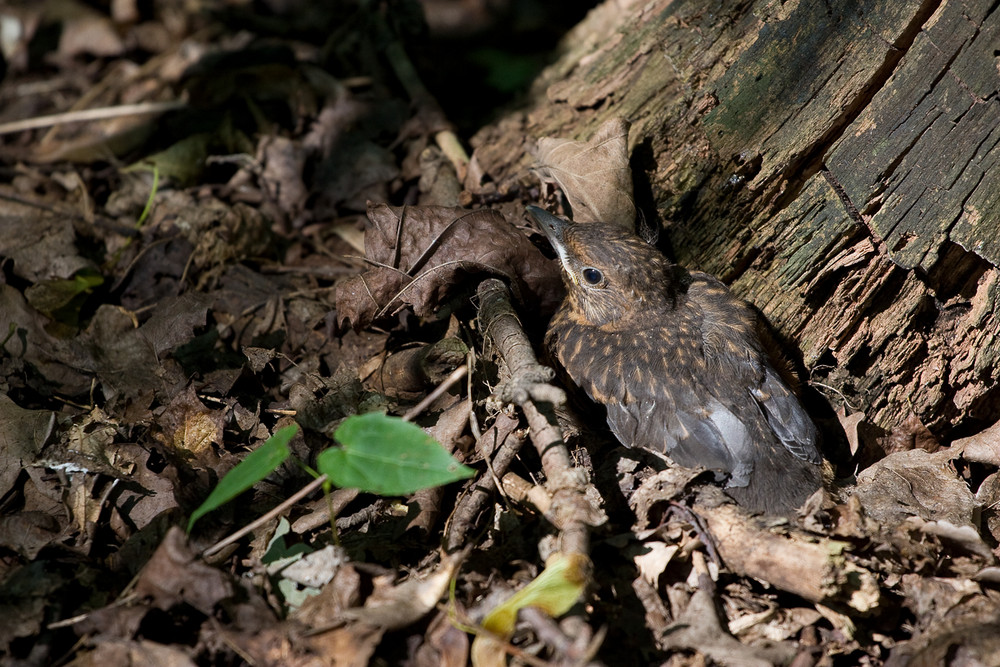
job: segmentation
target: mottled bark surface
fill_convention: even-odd
[[[784,337],[797,344],[812,380],[837,389],[828,396],[835,404],[845,400],[885,428],[897,425],[913,412],[939,435],[974,431],[995,420],[1000,397],[994,387],[1000,323],[997,316],[1000,200],[1000,11],[992,0],[960,2],[710,3],[624,0],[604,3],[566,38],[564,54],[540,77],[526,110],[509,114],[477,135],[475,159],[501,189],[534,183],[529,152],[536,138],[549,135],[587,139],[605,119],[619,114],[633,123],[630,140],[639,207],[659,218],[678,262],[719,275],[762,311]]]

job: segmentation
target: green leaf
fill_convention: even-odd
[[[161,176],[182,185],[188,185],[195,182],[204,169],[212,137],[211,133],[200,133],[187,136],[165,149],[125,168],[121,171],[128,172],[146,169],[153,169],[157,182]]]
[[[288,443],[298,430],[298,426],[293,424],[278,430],[269,439],[226,474],[209,496],[191,515],[187,528],[188,533],[199,518],[223,505],[250,488],[256,483],[266,477],[285,461],[290,454]]]
[[[342,488],[354,488],[385,496],[408,495],[422,489],[438,486],[473,476],[476,471],[459,463],[436,441],[417,426],[398,418],[375,413],[348,417],[333,435],[344,448],[330,448],[320,454],[317,460],[318,471],[327,475],[334,484]]]
[[[86,268],[79,271],[70,279],[61,279],[45,280],[28,287],[24,292],[26,299],[33,308],[48,315],[52,315],[61,309],[71,305],[78,296],[89,294],[93,288],[103,285],[104,277],[92,269]],[[77,305],[82,305],[82,299]]]
[[[285,541],[285,536],[290,533],[290,524],[287,518],[282,516],[264,554],[260,560],[266,566],[268,574],[276,574],[286,567],[299,560],[305,555],[314,551],[308,544],[298,543],[290,545]]]
[[[588,557],[582,554],[557,552],[548,559],[544,570],[532,581],[494,609],[483,619],[482,626],[489,633],[477,633],[471,649],[471,664],[476,665],[506,664],[491,658],[504,652],[503,643],[513,635],[519,610],[533,606],[551,618],[555,618],[567,612],[580,598],[592,576],[593,566]]]

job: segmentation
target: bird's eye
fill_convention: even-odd
[[[603,275],[601,271],[592,267],[587,267],[582,270],[582,274],[584,281],[590,285],[597,285],[603,281]]]

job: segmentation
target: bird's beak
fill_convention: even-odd
[[[574,274],[571,268],[565,242],[565,232],[572,223],[556,216],[538,207],[529,205],[526,209],[548,239],[558,256],[566,274],[572,282],[576,282]]]
[[[571,223],[552,214],[539,207],[528,205],[526,209],[548,239],[561,258],[565,256],[565,250],[564,233]]]

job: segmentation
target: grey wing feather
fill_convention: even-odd
[[[788,451],[801,460],[817,464],[821,463],[822,459],[817,447],[817,429],[795,396],[779,377],[774,369],[768,366],[760,389],[751,389],[751,394],[759,405],[771,429]]]
[[[680,465],[701,466],[729,474],[729,487],[746,487],[760,454],[758,441],[770,430],[788,451],[799,459],[813,464],[822,461],[816,446],[816,430],[811,420],[773,369],[765,364],[749,364],[736,376],[743,376],[734,386],[712,387],[661,359],[646,371],[667,381],[654,383],[643,382],[625,383],[629,390],[621,399],[616,398],[622,378],[617,370],[635,363],[608,357],[596,361],[584,376],[574,378],[591,396],[606,406],[608,425],[623,445],[663,452]],[[728,400],[718,395],[719,391],[732,393]],[[591,346],[600,350],[601,342],[595,341]]]
[[[790,390],[770,366],[765,366],[761,388],[747,388],[759,409],[757,418],[742,411],[738,414],[725,406],[706,389],[678,386],[676,392],[661,392],[654,396],[631,396],[628,402],[607,402],[607,419],[612,431],[623,444],[662,451],[680,465],[699,466],[728,473],[730,487],[748,486],[755,459],[753,438],[760,433],[750,423],[763,417],[766,424],[759,427],[770,429],[785,448],[798,459],[818,465],[822,460],[816,444],[817,434],[816,427]],[[702,396],[701,405],[697,403],[698,396]]]
[[[733,413],[712,397],[704,406],[676,404],[672,397],[661,395],[654,399],[645,397],[629,403],[612,402],[607,404],[607,419],[612,431],[623,444],[642,447],[666,453],[678,464],[689,466],[700,466],[729,473],[731,486],[744,486],[748,483],[752,465],[752,445],[747,426]]]

